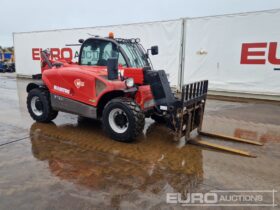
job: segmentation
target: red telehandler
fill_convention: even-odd
[[[158,122],[164,122],[168,127],[174,131],[176,139],[178,139],[185,136],[187,143],[190,138],[190,133],[197,128],[199,134],[241,142],[255,144],[259,144],[252,141],[202,132],[201,130],[208,87],[208,81],[201,81],[189,84],[183,86],[180,97],[173,93],[164,70],[154,70],[149,57],[149,53],[153,55],[158,54],[158,47],[154,46],[150,49],[146,51],[140,43],[140,39],[126,39],[114,38],[111,32],[107,38],[95,36],[84,40],[79,40],[81,45],[78,64],[63,60],[51,60],[47,51],[41,51],[42,69],[41,80],[28,84],[27,89],[28,94],[27,103],[28,111],[33,119],[40,122],[48,122],[56,118],[58,111],[70,113],[89,118],[98,119],[102,121],[105,132],[112,138],[119,141],[128,142],[134,140],[143,130],[146,117],[150,117]],[[195,143],[197,144],[220,149],[248,156],[252,156],[249,153],[201,141]]]

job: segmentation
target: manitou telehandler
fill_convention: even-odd
[[[173,93],[164,70],[155,71],[149,58],[149,52],[153,55],[158,54],[158,47],[154,46],[150,49],[146,51],[142,46],[139,39],[126,39],[114,38],[111,32],[108,37],[104,38],[96,36],[83,40],[78,40],[81,45],[78,63],[74,63],[64,60],[56,60],[50,59],[49,51],[41,51],[41,57],[42,71],[41,78],[42,80],[28,84],[27,89],[28,94],[27,103],[28,111],[33,119],[40,122],[48,122],[56,118],[58,111],[66,112],[89,118],[98,119],[102,121],[105,132],[112,138],[119,141],[128,142],[134,140],[143,130],[146,117],[150,117],[156,121],[165,123],[170,129],[174,131],[176,139],[184,137],[189,141],[191,131],[197,129],[199,134],[208,135],[246,143],[257,144],[257,142],[214,134],[205,133],[201,131],[204,111],[208,87],[208,81],[201,81],[189,84],[183,86],[180,97]],[[233,152],[249,156],[249,153],[227,148],[201,141],[200,144]]]

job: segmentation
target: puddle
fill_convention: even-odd
[[[179,144],[172,141],[172,135],[167,135],[167,129],[155,124],[153,124],[149,127],[144,135],[135,142],[130,144],[117,142],[106,137],[102,131],[100,123],[92,120],[86,120],[74,125],[72,124],[60,126],[53,124],[48,124],[34,123],[30,130],[30,136],[32,144],[32,152],[35,158],[42,161],[47,161],[51,172],[60,178],[80,184],[90,188],[99,189],[115,188],[121,191],[129,192],[137,189],[143,191],[149,191],[156,194],[165,190],[185,193],[195,186],[202,180],[203,174],[201,149],[192,146],[182,147]]]

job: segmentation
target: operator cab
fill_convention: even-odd
[[[140,68],[148,68],[152,69],[152,65],[148,55],[149,50],[151,50],[151,54],[154,55],[158,54],[158,47],[154,46],[146,51],[145,51],[143,47],[140,43],[140,39],[115,39],[111,37],[107,38],[94,37],[86,40],[78,40],[82,45],[80,50],[79,65],[98,66],[106,66],[109,58],[118,58],[118,64],[123,67]]]

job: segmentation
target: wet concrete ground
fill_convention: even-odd
[[[145,132],[133,144],[127,144],[114,141],[110,139],[103,133],[99,122],[82,119],[70,114],[60,113],[58,117],[53,123],[47,124],[36,123],[30,118],[26,108],[26,97],[25,88],[28,80],[16,79],[13,75],[5,74],[0,77],[0,209],[151,209],[184,209],[180,204],[166,204],[166,193],[182,193],[184,198],[188,192],[196,193],[201,192],[205,193],[214,190],[279,190],[275,195],[275,204],[280,202],[280,106],[261,103],[243,103],[208,100],[206,110],[203,129],[206,130],[249,139],[264,143],[263,147],[220,141],[203,137],[192,137],[196,139],[200,139],[249,151],[257,155],[257,158],[249,158],[212,150],[192,145],[185,145],[184,141],[172,142],[172,136],[165,127],[157,124],[150,120],[146,120]],[[243,209],[246,207],[202,207],[206,209]],[[251,207],[251,209],[272,209],[272,207]],[[271,200],[268,193],[265,201],[268,205]]]

